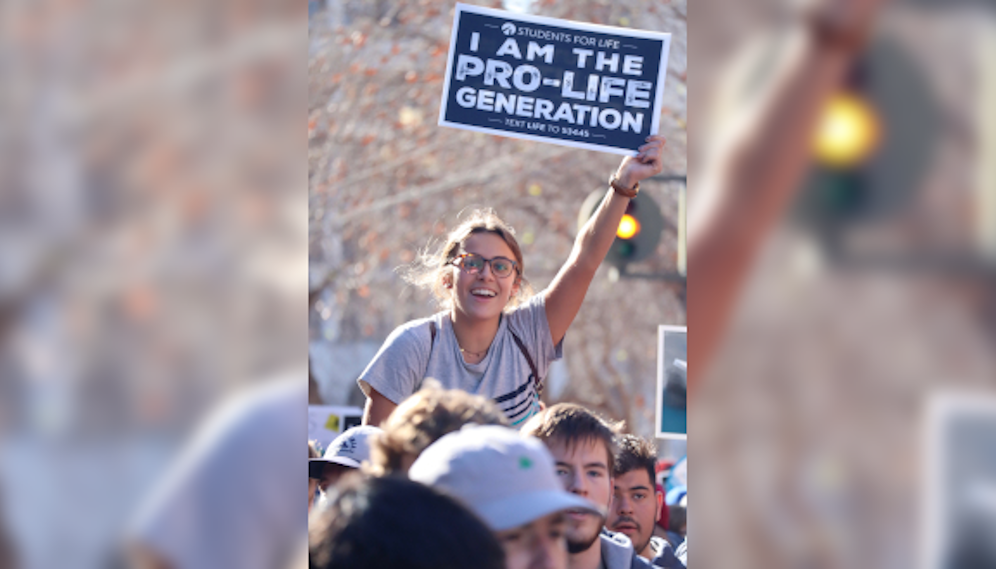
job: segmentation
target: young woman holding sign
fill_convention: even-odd
[[[570,256],[547,289],[530,298],[521,251],[510,227],[490,211],[479,211],[450,232],[447,242],[436,254],[423,256],[420,269],[407,275],[408,281],[431,289],[447,310],[427,318],[409,322],[394,330],[357,381],[367,397],[363,423],[378,425],[406,398],[418,390],[424,378],[433,377],[447,388],[459,388],[494,400],[516,427],[539,411],[539,392],[550,363],[562,356],[562,340],[580,308],[592,278],[610,248],[629,201],[636,195],[641,181],[662,171],[662,136],[650,136],[634,157],[625,157],[612,178],[606,198],[578,235]]]

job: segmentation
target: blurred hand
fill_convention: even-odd
[[[663,168],[662,153],[665,140],[660,134],[647,137],[647,143],[638,148],[639,153],[635,156],[628,156],[624,158],[616,172],[616,177],[624,187],[631,188],[641,181],[655,175],[659,174]]]
[[[840,37],[847,37],[862,38],[866,36],[873,24],[874,20],[881,8],[889,0],[807,0],[802,6],[805,17],[822,29]]]

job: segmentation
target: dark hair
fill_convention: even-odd
[[[618,449],[613,476],[619,476],[637,469],[643,469],[647,471],[650,483],[653,487],[655,483],[656,448],[653,442],[632,434],[625,434],[618,438]]]
[[[309,531],[309,569],[503,569],[505,562],[503,549],[495,536],[479,518],[454,500],[428,487],[401,477],[369,478],[351,472],[337,485],[327,505],[314,516]]]
[[[604,443],[608,457],[608,472],[614,472],[615,465],[616,445],[615,439],[623,424],[622,421],[613,423],[606,420],[584,407],[576,404],[561,403],[550,407],[529,419],[521,429],[522,433],[534,436],[548,443],[552,441],[563,442],[570,449],[579,442],[595,440]]]
[[[435,379],[426,379],[423,388],[401,403],[382,425],[383,431],[374,437],[371,444],[371,461],[370,472],[377,476],[403,473],[402,459],[407,455],[418,456],[428,446],[446,434],[460,429],[467,424],[497,425],[510,426],[506,417],[493,401],[458,389],[446,390]]]

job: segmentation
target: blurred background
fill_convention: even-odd
[[[579,217],[589,215],[594,204],[584,202],[594,190],[602,194],[620,156],[439,127],[437,123],[455,4],[430,0],[383,2],[329,0],[311,4],[309,66],[309,325],[313,404],[362,406],[365,400],[355,381],[393,328],[439,311],[429,293],[406,286],[395,269],[412,261],[421,250],[440,243],[462,212],[477,207],[490,207],[515,228],[525,259],[525,276],[537,292],[546,287],[567,259],[578,230]],[[486,6],[550,17],[672,33],[660,131],[666,138],[663,175],[644,185],[640,233],[653,238],[619,251],[597,274],[564,344],[565,357],[550,372],[544,397],[548,403],[574,400],[625,422],[633,432],[653,436],[658,324],[684,325],[686,287],[679,269],[680,212],[686,169],[686,8],[684,2],[600,1],[504,1]]]
[[[792,209],[772,232],[753,269],[722,347],[693,394],[690,410],[693,509],[690,518],[691,556],[704,567],[995,567],[996,509],[984,492],[965,493],[968,487],[996,488],[992,405],[963,406],[964,401],[992,401],[996,385],[996,291],[994,280],[996,105],[996,2],[895,2],[886,3],[868,46],[837,95],[829,101],[813,141],[813,165]],[[770,66],[785,52],[783,36],[794,16],[784,3],[759,0],[731,3],[702,0],[690,6],[691,107],[689,208],[696,211],[696,173],[707,167],[714,144],[751,93],[765,83]],[[695,295],[695,266],[690,262],[689,294]],[[945,397],[961,402],[930,412]],[[695,342],[695,314],[689,314],[690,342]]]
[[[453,7],[443,2],[330,1],[323,3],[166,4],[14,3],[0,7],[0,146],[0,567],[107,567],[121,531],[184,441],[216,404],[272,376],[304,376],[310,355],[312,403],[359,404],[354,378],[394,325],[433,312],[429,297],[402,286],[393,270],[443,233],[465,206],[491,205],[517,229],[533,287],[543,288],[568,254],[585,196],[601,185],[619,160],[612,156],[434,127]],[[996,310],[993,263],[996,246],[996,76],[996,8],[992,1],[896,0],[879,17],[873,48],[848,80],[849,93],[834,105],[811,177],[800,188],[799,202],[773,232],[752,273],[725,342],[694,392],[689,419],[693,451],[692,557],[704,567],[993,567],[994,405]],[[689,177],[688,204],[696,208],[695,172],[707,167],[712,143],[780,49],[779,32],[791,17],[780,1],[614,2],[508,2],[505,9],[673,33],[662,130],[668,140],[664,174]],[[694,344],[695,316],[687,317],[679,251],[682,182],[663,178],[646,187],[665,219],[654,254],[599,273],[567,341],[565,363],[549,377],[548,398],[581,401],[649,435],[652,417],[656,325],[688,323]],[[685,75],[690,52],[696,72]]]
[[[106,567],[115,562],[120,534],[189,435],[216,404],[248,386],[291,373],[306,382],[307,206],[303,132],[307,47],[306,8],[295,3],[178,3],[35,2],[4,4],[0,13],[0,237],[0,568]],[[301,423],[301,496],[304,491],[304,408]]]

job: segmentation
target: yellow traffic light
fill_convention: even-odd
[[[624,239],[630,239],[639,233],[640,229],[640,223],[632,216],[626,213],[621,220],[617,232],[617,237]]]
[[[824,110],[816,131],[813,143],[817,159],[827,165],[840,168],[852,167],[868,158],[878,145],[881,135],[881,128],[877,114],[868,101],[858,96],[848,93],[839,93],[829,100]]]

